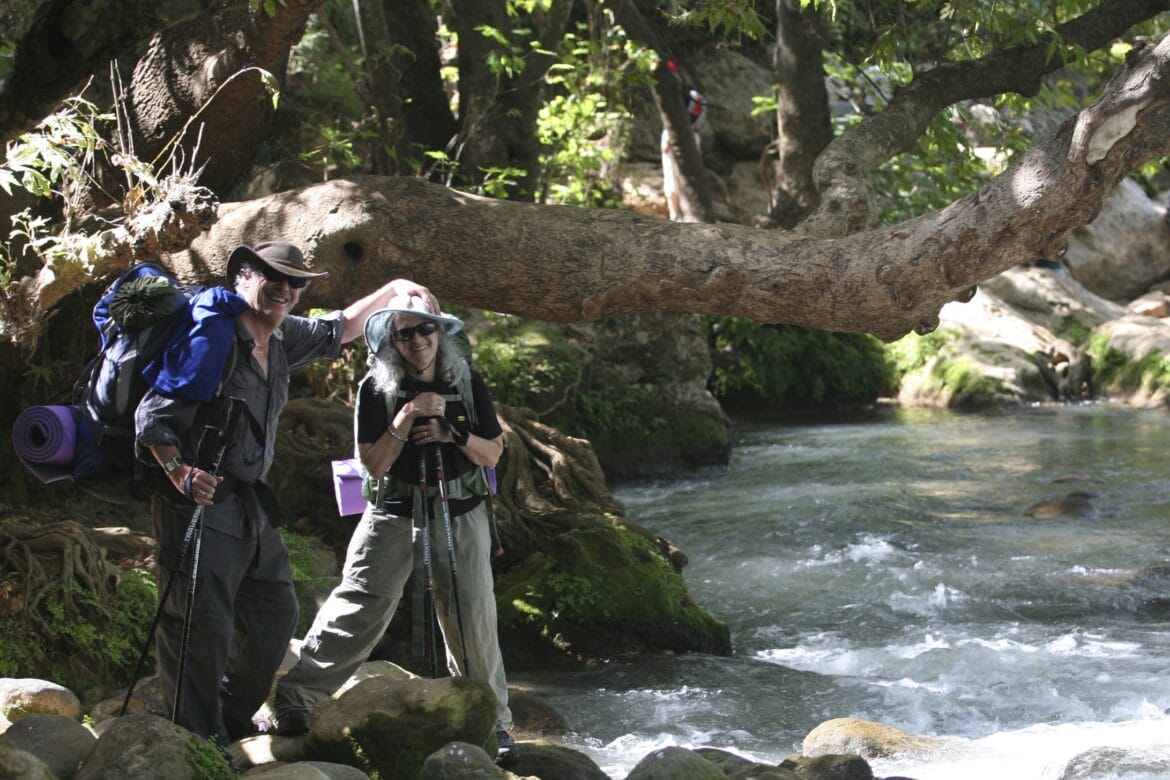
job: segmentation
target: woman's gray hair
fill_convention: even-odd
[[[231,280],[235,293],[243,295],[242,287],[246,280],[257,274],[262,273],[262,270],[249,260],[245,260],[240,263],[238,271],[234,279]]]
[[[394,317],[387,324],[388,333],[371,362],[370,374],[376,390],[388,397],[396,394],[406,374],[406,363],[390,335],[395,328]],[[468,365],[451,342],[445,330],[441,327],[436,330],[438,337],[436,356],[436,383],[448,387],[457,385],[469,372]]]

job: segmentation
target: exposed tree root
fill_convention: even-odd
[[[86,529],[75,521],[66,520],[35,523],[25,517],[0,517],[0,553],[4,562],[0,574],[7,585],[4,602],[10,609],[18,607],[24,618],[36,627],[45,627],[53,617],[40,608],[46,596],[61,585],[73,583],[84,592],[91,593],[100,605],[107,605],[119,578],[118,570],[106,560],[105,553],[94,541]],[[57,590],[61,604],[70,612],[80,609],[71,588]]]

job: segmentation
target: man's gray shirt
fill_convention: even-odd
[[[279,416],[288,400],[291,371],[322,357],[336,358],[340,353],[344,322],[339,311],[321,317],[288,316],[270,339],[268,374],[266,378],[251,353],[255,342],[240,320],[236,319],[236,352],[234,366],[224,382],[222,396],[238,399],[246,408],[230,437],[219,474],[227,478],[222,491],[217,491],[216,504],[205,510],[204,519],[208,526],[241,535],[241,506],[231,490],[233,483],[251,483],[266,476],[272,463]],[[223,408],[213,402],[204,403],[166,396],[152,389],[148,391],[135,411],[136,442],[141,446],[175,445],[187,462],[194,462],[200,438],[205,426],[223,426],[222,418]],[[255,433],[247,418],[249,413],[263,430]]]

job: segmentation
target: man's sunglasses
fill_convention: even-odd
[[[260,270],[267,280],[274,283],[287,282],[289,287],[293,289],[301,289],[307,286],[309,279],[305,277],[297,277],[284,274],[267,266],[262,266]]]
[[[398,329],[391,332],[390,337],[394,340],[404,342],[411,340],[416,333],[421,336],[425,337],[435,333],[438,328],[437,324],[433,322],[424,322],[415,326]]]

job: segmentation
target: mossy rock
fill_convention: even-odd
[[[951,331],[940,330],[927,337],[908,336],[899,347],[901,353],[896,359],[902,372],[900,400],[909,405],[928,405],[960,410],[977,410],[1051,399],[1052,391],[1047,384],[1034,356],[1010,344],[982,341]]]
[[[496,699],[490,688],[479,680],[463,677],[397,679],[375,677],[363,681],[338,697],[321,703],[312,711],[312,725],[306,741],[306,754],[312,759],[346,764],[383,778],[402,778],[417,777],[428,756],[449,742],[465,742],[483,747],[491,755],[495,755]]]
[[[1097,331],[1090,339],[1086,350],[1092,358],[1093,386],[1100,395],[1122,398],[1133,405],[1150,407],[1165,405],[1170,395],[1170,360],[1165,356],[1170,347],[1170,337],[1155,319],[1148,318],[1129,318],[1109,323]]]
[[[580,658],[606,657],[626,652],[643,651],[700,652],[723,655],[732,653],[728,626],[701,609],[690,597],[683,579],[645,536],[618,524],[569,531],[556,536],[544,552],[534,554],[498,579],[496,588],[502,641],[510,655],[543,656],[569,655]]]

